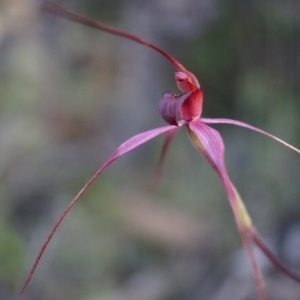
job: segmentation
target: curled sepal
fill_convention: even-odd
[[[179,95],[172,93],[164,93],[160,101],[159,106],[159,110],[162,117],[165,121],[171,125],[178,125],[177,118],[178,114],[180,113],[181,117],[184,121],[189,122],[195,119],[195,118],[199,118],[202,111],[203,95],[202,91],[200,88],[191,92],[187,92]]]

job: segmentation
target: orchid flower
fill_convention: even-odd
[[[221,181],[226,192],[236,223],[240,236],[250,262],[254,282],[257,292],[259,300],[264,300],[268,299],[263,276],[254,255],[252,247],[254,243],[278,269],[296,281],[300,283],[300,277],[281,264],[271,252],[257,233],[240,195],[229,177],[224,160],[224,152],[225,148],[222,138],[218,132],[206,124],[229,124],[238,126],[255,131],[268,137],[299,153],[300,150],[269,133],[250,125],[236,120],[219,118],[201,118],[203,103],[203,91],[196,77],[170,55],[158,47],[138,37],[122,31],[118,30],[75,13],[69,11],[57,5],[47,1],[44,7],[45,10],[71,20],[133,41],[151,48],[158,52],[168,59],[176,69],[175,76],[177,86],[182,94],[164,93],[159,103],[159,112],[168,125],[137,134],[120,145],[117,149],[89,180],[71,202],[62,214],[51,231],[43,245],[35,261],[22,289],[22,293],[27,286],[45,250],[51,239],[66,215],[86,190],[105,169],[118,158],[145,143],[160,135],[167,133],[155,174],[153,185],[157,181],[160,174],[163,161],[170,144],[179,129],[186,129],[192,143],[210,165]]]

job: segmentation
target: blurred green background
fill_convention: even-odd
[[[70,212],[49,245],[26,292],[20,297],[20,288],[46,236],[64,209],[89,178],[119,145],[134,134],[165,125],[158,112],[158,103],[164,91],[178,92],[175,84],[172,65],[153,50],[109,34],[97,31],[41,11],[42,0],[1,0],[0,8],[0,299],[32,299],[141,300],[256,299],[247,263],[240,253],[241,244],[223,188],[211,169],[193,148],[183,130],[172,144],[160,183],[152,193],[147,187],[151,180],[163,138],[158,138],[116,161],[89,189]],[[137,35],[166,50],[197,76],[204,91],[204,117],[223,117],[237,119],[261,128],[299,147],[300,51],[300,1],[214,0],[152,0],[90,0],[84,1],[70,0],[56,2],[70,9]],[[229,125],[218,125],[226,146],[226,160],[230,176],[244,199],[258,230],[280,258],[300,271],[300,183],[300,156],[270,139],[250,131]],[[300,292],[299,286],[275,272],[265,261],[261,261],[272,299],[296,299]]]

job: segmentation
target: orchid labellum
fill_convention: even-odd
[[[62,214],[45,241],[37,257],[22,289],[22,293],[28,284],[46,248],[61,222],[69,211],[81,196],[102,172],[114,161],[121,156],[145,143],[150,140],[162,134],[167,133],[161,154],[158,164],[154,181],[159,177],[161,166],[170,143],[180,128],[186,129],[192,143],[210,165],[221,181],[225,189],[229,202],[231,206],[240,236],[250,262],[255,286],[260,300],[264,300],[268,299],[263,277],[258,264],[254,256],[252,245],[255,244],[277,268],[290,277],[300,283],[300,277],[299,277],[280,263],[267,247],[257,233],[252,223],[249,215],[237,190],[229,177],[224,160],[224,152],[225,148],[222,138],[218,132],[206,124],[229,124],[238,126],[255,131],[268,137],[299,153],[298,149],[269,133],[245,123],[235,120],[219,118],[215,119],[207,118],[201,118],[203,102],[203,91],[195,76],[187,70],[176,60],[170,55],[158,47],[140,38],[125,32],[118,30],[75,13],[69,11],[57,5],[47,1],[43,8],[47,11],[71,20],[133,41],[151,48],[158,52],[168,59],[176,69],[175,76],[176,83],[182,94],[164,93],[159,103],[159,112],[168,125],[137,134],[119,146],[112,155],[91,178],[71,202]]]

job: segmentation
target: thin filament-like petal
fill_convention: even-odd
[[[42,256],[46,248],[57,229],[67,214],[77,201],[80,197],[95,180],[111,163],[119,157],[126,153],[131,151],[157,136],[178,127],[168,125],[170,126],[166,126],[150,130],[143,133],[138,134],[128,140],[119,146],[118,148],[113,154],[98,170],[90,179],[84,186],[71,202],[62,214],[52,229],[43,245],[42,246],[38,255],[22,288],[21,293],[23,292],[29,283]],[[182,121],[179,126],[183,125]]]
[[[274,266],[276,267],[283,273],[297,282],[300,283],[300,276],[291,270],[290,270],[278,260],[275,256],[269,249],[267,246],[259,236],[255,230],[254,227],[252,230],[248,232],[249,235],[258,248],[261,250]]]
[[[43,8],[45,10],[65,18],[82,24],[93,28],[101,30],[120,37],[130,40],[145,46],[153,49],[168,59],[174,66],[177,70],[184,73],[196,87],[200,87],[196,77],[192,73],[187,70],[173,57],[170,54],[153,44],[132,34],[123,31],[93,20],[87,17],[77,13],[70,11],[59,5],[50,1],[44,1]]]
[[[287,147],[300,154],[300,150],[286,142],[279,138],[265,131],[253,126],[243,122],[235,120],[222,118],[201,118],[201,121],[208,124],[229,124],[238,126],[246,128],[254,131],[271,138],[282,144]]]
[[[153,189],[156,185],[158,181],[161,176],[162,171],[162,167],[164,163],[166,156],[167,153],[170,145],[173,140],[179,129],[179,127],[176,127],[168,132],[163,144],[159,159],[156,166],[154,173],[153,178],[150,185],[150,189]]]

